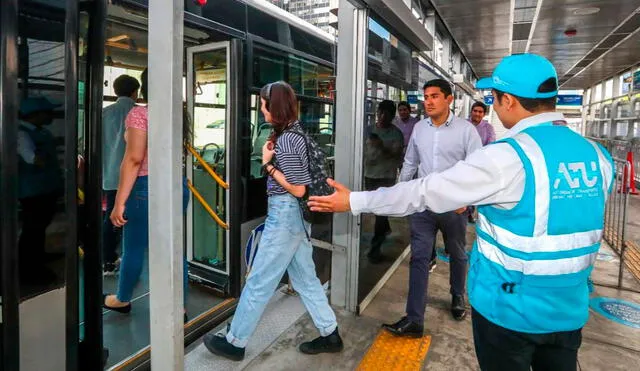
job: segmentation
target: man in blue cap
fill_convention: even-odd
[[[429,209],[438,213],[454,210],[467,205],[478,205],[479,216],[468,276],[468,294],[472,310],[473,331],[477,357],[482,370],[510,371],[541,370],[576,370],[577,352],[581,342],[581,330],[588,320],[588,277],[593,268],[603,231],[605,203],[613,181],[613,161],[605,149],[563,126],[553,125],[563,118],[555,109],[557,90],[557,74],[552,64],[543,57],[531,53],[504,57],[491,76],[479,81],[476,88],[492,90],[495,111],[508,131],[504,138],[477,151],[446,171],[372,192],[351,192],[339,183],[328,181],[337,191],[329,197],[310,197],[310,206],[317,211],[368,213],[401,216]]]
[[[46,127],[52,123],[54,109],[62,105],[50,102],[46,97],[29,97],[22,101],[20,107],[20,118],[18,134],[18,152],[19,165],[18,194],[22,210],[22,229],[19,240],[19,252],[20,274],[23,281],[46,282],[54,280],[56,276],[43,265],[51,258],[45,253],[46,231],[55,214],[58,200],[62,193],[64,184],[62,174],[57,156],[55,138]]]

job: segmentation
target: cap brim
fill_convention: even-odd
[[[490,77],[486,77],[478,80],[475,87],[477,88],[475,89],[493,89],[493,79]]]

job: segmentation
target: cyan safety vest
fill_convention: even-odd
[[[525,185],[522,198],[513,209],[504,209],[490,205],[478,207],[477,238],[473,249],[468,277],[469,300],[474,309],[495,324],[516,331],[528,333],[546,333],[579,329],[587,323],[589,294],[587,282],[599,249],[603,231],[605,203],[613,181],[613,160],[605,149],[565,127],[545,123],[526,129],[510,138],[496,142],[510,144],[524,165]]]

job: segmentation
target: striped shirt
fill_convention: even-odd
[[[304,137],[298,134],[286,131],[278,137],[275,152],[276,167],[283,173],[288,183],[295,185],[307,185],[311,183],[311,178],[309,172],[309,161],[306,143]],[[274,195],[287,194],[287,191],[270,176],[267,181],[267,193],[269,196]],[[299,126],[298,122],[293,125]]]

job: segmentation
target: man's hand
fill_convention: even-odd
[[[460,214],[464,213],[467,209],[466,205],[465,207],[460,208],[456,210],[455,211],[456,214]]]
[[[310,196],[308,204],[312,211],[325,212],[345,212],[350,211],[350,195],[351,191],[343,185],[330,178],[326,180],[328,184],[336,190],[331,196]]]

